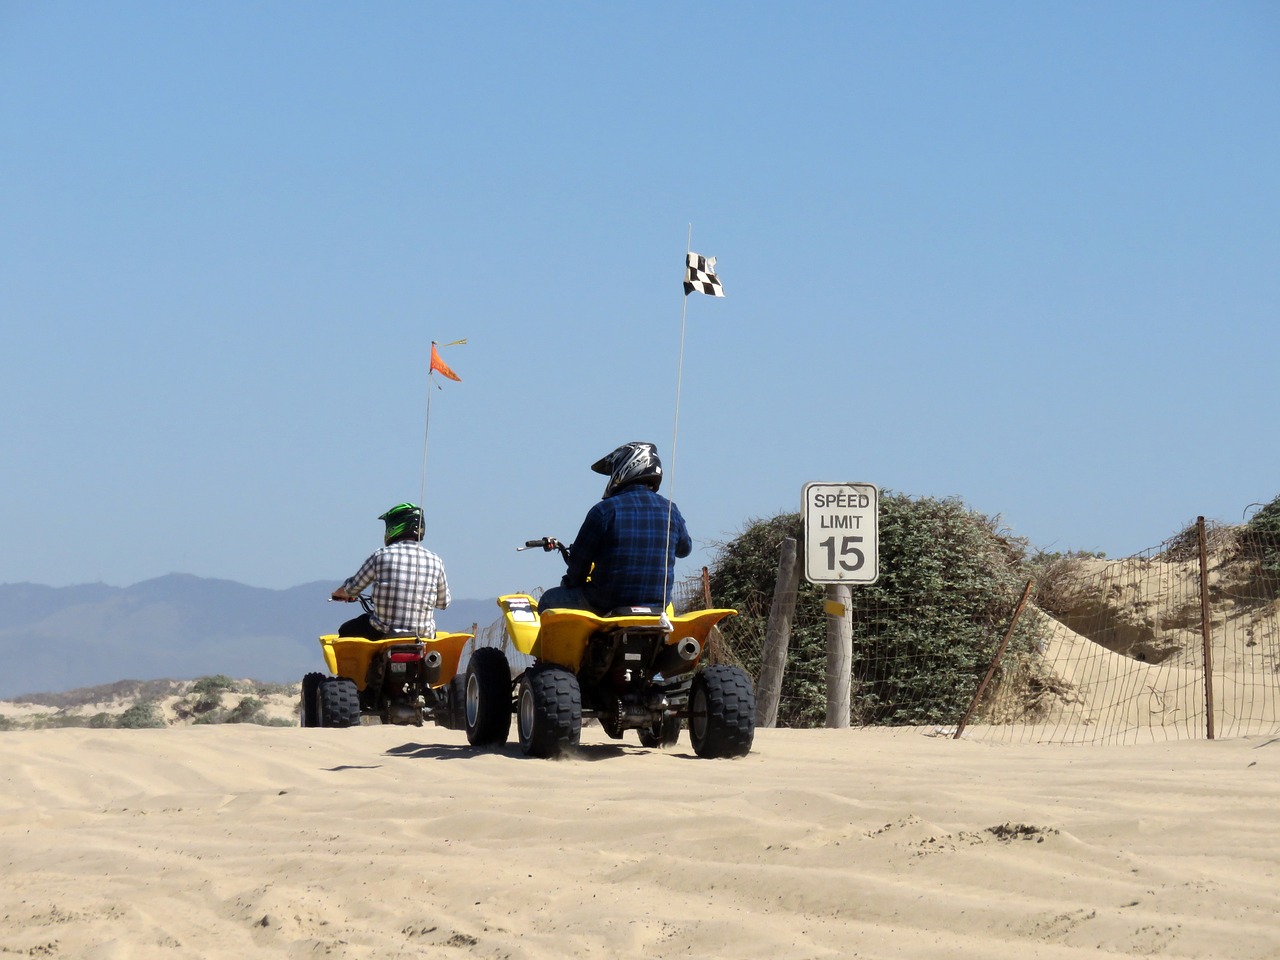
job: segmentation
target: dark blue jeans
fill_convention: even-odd
[[[585,610],[597,613],[605,612],[594,607],[589,601],[584,588],[576,587],[559,586],[545,590],[538,602],[539,613],[552,609],[568,609]]]

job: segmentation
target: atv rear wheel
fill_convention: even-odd
[[[638,729],[639,741],[643,747],[665,749],[673,746],[677,743],[681,727],[681,719],[677,716],[668,716],[651,726]]]
[[[517,707],[518,731],[521,749],[527,756],[550,758],[577,747],[580,741],[582,714],[581,691],[576,676],[566,668],[551,664],[540,664],[530,668],[521,676]]]
[[[320,726],[319,707],[317,692],[320,684],[326,677],[324,673],[313,672],[305,675],[301,685],[300,708],[300,724],[303,728]]]
[[[689,733],[695,752],[701,758],[724,758],[745,756],[751,749],[754,736],[755,697],[750,678],[741,668],[725,665],[711,665],[702,670],[693,680],[690,696]]]
[[[358,691],[353,680],[343,677],[322,677],[318,687],[318,725],[324,727],[349,727],[359,725],[361,717],[361,711]]]
[[[492,647],[480,647],[473,652],[466,671],[465,704],[465,726],[470,745],[480,747],[492,747],[504,745],[509,733],[512,713],[510,669],[505,655],[500,649]]]

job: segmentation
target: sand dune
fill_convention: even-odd
[[[514,745],[497,754],[472,751],[462,735],[436,727],[327,730],[236,725],[142,730],[43,730],[0,734],[0,917],[0,954],[75,958],[428,957],[1028,958],[1113,957],[1273,958],[1280,955],[1280,854],[1273,827],[1280,801],[1280,742],[1262,738],[1110,747],[995,745],[901,730],[762,730],[751,755],[739,761],[698,761],[683,741],[668,754],[608,740],[593,726],[577,758],[552,762],[523,759]]]

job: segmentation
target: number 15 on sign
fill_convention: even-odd
[[[865,483],[835,483],[809,482],[803,488],[803,522],[805,577],[809,582],[872,584],[878,579],[878,490],[874,485]]]

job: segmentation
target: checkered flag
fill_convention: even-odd
[[[686,296],[696,290],[704,294],[717,297],[724,297],[725,293],[717,276],[714,272],[716,261],[714,257],[706,258],[694,253],[688,253],[686,257],[687,265],[687,271],[684,283],[684,291]]]

